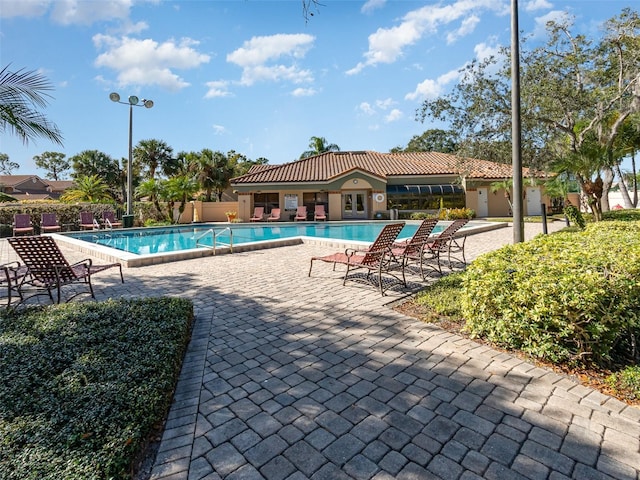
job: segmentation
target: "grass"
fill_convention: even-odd
[[[151,437],[161,426],[168,410],[190,335],[193,313],[192,302],[182,299],[151,298],[139,300],[75,303],[32,308],[0,315],[0,369],[4,378],[0,388],[0,478],[8,480],[81,479],[131,479]]]

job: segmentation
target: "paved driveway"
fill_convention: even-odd
[[[402,299],[405,293],[393,291],[383,298],[374,287],[353,283],[342,286],[340,271],[333,272],[329,264],[318,263],[311,278],[307,276],[310,256],[334,252],[334,248],[318,245],[299,245],[125,270],[126,285],[119,284],[115,273],[95,276],[99,299],[108,296],[177,295],[194,300],[197,322],[150,478],[157,480],[198,479],[475,479],[640,479],[640,411],[562,376],[395,312],[388,303]],[[468,237],[467,250],[471,259],[485,251],[513,241],[511,228]],[[540,225],[528,225],[527,239],[539,231]]]

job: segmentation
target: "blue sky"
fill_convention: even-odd
[[[371,150],[385,152],[396,146],[405,146],[412,136],[442,125],[423,124],[415,120],[415,113],[423,101],[447,93],[457,80],[457,71],[473,58],[481,58],[510,43],[510,0],[443,0],[439,2],[402,0],[337,1],[325,0],[305,22],[301,0],[169,1],[139,0],[0,0],[0,65],[41,71],[55,87],[51,102],[44,112],[63,131],[64,148],[40,138],[25,146],[7,131],[0,138],[0,150],[21,166],[14,174],[40,174],[32,159],[46,150],[66,153],[68,158],[84,150],[97,149],[119,159],[127,156],[129,107],[109,101],[109,92],[118,92],[124,101],[130,95],[153,100],[153,109],[134,108],[133,142],[151,138],[165,140],[175,151],[234,150],[252,159],[265,156],[272,165],[295,160],[307,148],[311,136],[321,136],[345,150]],[[575,30],[597,38],[600,24],[637,0],[519,0],[520,30],[540,39],[545,21],[567,13],[576,17]]]

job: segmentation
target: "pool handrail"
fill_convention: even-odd
[[[217,247],[217,243],[216,239],[219,234],[229,231],[229,244],[222,244],[224,245],[228,245],[231,253],[233,253],[233,231],[230,227],[226,227],[218,231],[213,228],[209,229],[204,232],[199,236],[195,238],[196,242],[196,247],[208,248],[213,248],[213,253],[215,256]],[[208,234],[212,234],[212,247],[210,247],[207,245],[200,245],[199,241]]]

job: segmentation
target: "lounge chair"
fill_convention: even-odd
[[[333,269],[338,264],[343,264],[347,266],[342,285],[345,285],[351,271],[358,269],[367,269],[366,279],[369,280],[371,273],[377,273],[377,285],[382,295],[392,285],[387,282],[386,289],[383,275],[391,276],[397,281],[391,284],[400,283],[406,287],[406,282],[402,265],[392,254],[391,247],[404,226],[404,223],[394,223],[385,226],[371,246],[365,250],[348,249],[331,255],[319,257],[312,257],[308,275],[311,276],[313,261],[321,261],[333,264]],[[400,270],[401,277],[394,272]]]
[[[440,274],[442,274],[442,256],[446,255],[449,269],[453,269],[452,259],[458,260],[464,265],[466,265],[466,260],[464,252],[464,247],[466,240],[466,235],[456,237],[456,233],[470,221],[467,219],[459,219],[454,221],[441,232],[427,241],[423,250],[423,265],[425,260],[435,260],[435,266],[431,266]],[[454,255],[462,255],[457,257]]]
[[[267,217],[267,221],[279,221],[281,216],[281,209],[279,208],[273,208],[270,213],[271,214]]]
[[[118,228],[122,227],[122,222],[118,221],[115,216],[114,212],[110,211],[103,211],[102,215],[103,223],[104,228],[108,228],[109,229],[114,228]]]
[[[80,214],[80,228],[83,230],[92,230],[100,228],[99,224],[90,211],[81,211]]]
[[[327,220],[325,209],[323,204],[317,204],[316,206],[315,204],[314,219],[316,221],[321,221],[319,220],[326,221],[326,218]]]
[[[46,233],[57,232],[61,230],[61,226],[58,224],[57,217],[55,213],[41,213],[40,233]]]
[[[17,291],[23,300],[24,294],[33,288],[37,291],[31,296],[40,295],[46,293],[53,303],[52,290],[57,291],[56,303],[60,303],[61,297],[61,287],[78,283],[88,285],[89,292],[78,292],[71,296],[67,301],[82,293],[90,293],[93,299],[95,296],[91,282],[91,275],[113,267],[118,267],[122,283],[124,283],[121,263],[94,265],[90,258],[73,264],[69,264],[53,238],[49,236],[27,236],[9,238],[8,241],[28,270],[28,273],[21,278],[17,286]]]
[[[307,207],[305,206],[298,206],[297,209],[296,215],[294,219],[296,221],[303,221],[307,220]]]
[[[14,292],[18,294],[21,302],[22,300],[22,295],[18,288],[18,286],[23,277],[29,272],[26,266],[22,265],[17,261],[13,261],[5,264],[0,265],[0,287],[6,285],[7,291],[7,301],[6,306],[11,307],[12,297]]]
[[[423,220],[412,237],[402,242],[394,242],[391,249],[392,253],[396,259],[402,263],[402,267],[406,269],[411,262],[417,262],[419,269],[419,273],[424,280],[425,278],[423,267],[423,253],[426,245],[433,230],[438,222],[437,218]]]
[[[34,233],[34,228],[32,224],[30,214],[14,214],[13,234],[14,236],[19,235],[29,235]]]
[[[253,215],[250,219],[251,222],[254,222],[263,221],[264,211],[264,207],[256,207],[255,206]]]

